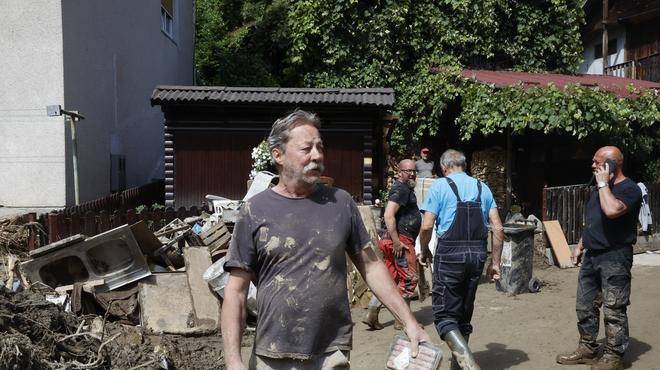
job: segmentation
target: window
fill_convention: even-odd
[[[611,55],[616,54],[617,50],[617,39],[610,39],[608,42],[608,55]],[[602,50],[603,46],[602,43],[600,43],[594,46],[594,59],[602,58]]]
[[[174,36],[174,23],[173,10],[174,4],[173,4],[175,0],[161,0],[161,30],[172,39]]]

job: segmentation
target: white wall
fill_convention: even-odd
[[[0,93],[0,205],[7,207],[63,207],[66,201],[65,176],[65,123],[62,117],[46,117],[46,105],[63,103],[63,78],[61,8],[59,0],[0,0],[1,17],[0,26],[0,79],[2,86]]]
[[[65,101],[67,106],[80,110],[87,118],[79,125],[79,157],[81,202],[110,194],[110,153],[126,155],[127,187],[136,186],[163,177],[163,117],[159,107],[151,107],[149,99],[154,88],[157,84],[191,85],[193,81],[193,41],[194,33],[192,0],[175,0],[175,34],[174,41],[161,32],[160,0],[63,0]]]
[[[595,46],[602,43],[602,34],[585,45],[584,54],[584,61],[580,66],[577,73],[588,74],[603,74],[603,57],[595,59]],[[616,37],[617,41],[616,48],[617,52],[608,56],[608,66],[611,66],[625,62],[625,47],[626,37],[625,30],[619,27],[617,28],[608,29],[608,36],[610,40]]]

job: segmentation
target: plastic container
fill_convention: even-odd
[[[534,236],[535,226],[522,224],[504,224],[504,239],[501,261],[501,272],[500,279],[496,283],[496,289],[499,291],[514,294],[530,293],[530,282],[532,282],[533,262]]]
[[[229,272],[225,271],[223,267],[225,261],[225,257],[222,257],[208,268],[203,275],[203,278],[209,285],[220,297],[224,299],[224,290],[229,278]],[[257,308],[256,297],[257,289],[251,281],[248,292],[246,308],[247,312],[254,316],[257,316]]]

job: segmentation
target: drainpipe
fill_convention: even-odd
[[[608,4],[608,0],[603,0],[602,17],[602,25],[603,29],[602,38],[603,73],[601,74],[606,75],[606,70],[608,66],[608,28],[607,30],[608,12],[609,7]]]

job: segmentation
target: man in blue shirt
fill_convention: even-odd
[[[431,259],[431,253],[428,246],[435,223],[437,231],[437,245],[433,259],[433,279],[432,304],[436,329],[442,339],[446,341],[453,354],[452,369],[459,367],[463,369],[479,369],[467,344],[467,340],[472,332],[471,320],[477,287],[487,258],[488,221],[493,231],[492,262],[488,269],[488,275],[499,280],[500,263],[503,241],[503,228],[492,193],[487,185],[465,173],[466,159],[464,153],[450,149],[442,154],[440,161],[441,170],[445,177],[435,181],[432,185],[421,209],[424,214],[420,234],[420,241],[423,260]]]

